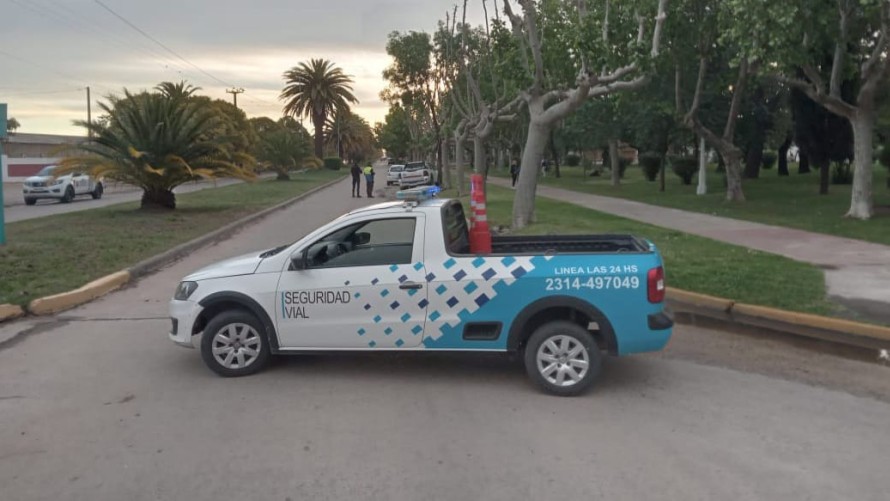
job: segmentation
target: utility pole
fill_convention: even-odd
[[[237,102],[237,98],[238,94],[244,93],[245,89],[238,87],[240,88],[235,88],[227,89],[226,92],[232,94],[233,96],[233,103],[236,108],[238,108]]]
[[[87,119],[88,117],[87,123],[90,124],[92,123],[91,118],[91,95],[89,86],[86,87],[87,109]],[[92,137],[92,129],[88,127],[88,137],[91,141]]]

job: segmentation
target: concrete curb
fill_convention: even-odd
[[[25,314],[24,310],[18,305],[6,304],[0,304],[0,322],[6,321],[21,317]]]
[[[119,271],[93,281],[75,290],[32,300],[27,308],[28,313],[36,315],[45,315],[60,312],[90,301],[119,288],[127,283],[131,279],[128,271]]]
[[[274,212],[288,207],[315,193],[342,181],[346,176],[337,179],[316,187],[283,202],[245,217],[216,230],[140,262],[126,269],[105,276],[91,282],[75,290],[32,300],[25,310],[16,305],[0,305],[0,322],[20,317],[26,314],[35,315],[46,315],[55,313],[81,305],[106,294],[177,259],[198,248],[223,239],[233,232]]]
[[[731,300],[690,292],[669,287],[667,291],[667,302],[674,312],[694,317],[699,316],[733,326],[751,327],[798,336],[826,341],[843,345],[869,349],[887,349],[890,345],[890,327],[868,324],[852,321],[735,302]]]

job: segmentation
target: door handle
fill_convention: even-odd
[[[405,282],[401,284],[400,284],[399,288],[405,290],[415,289],[420,289],[424,286],[420,283],[412,282]]]

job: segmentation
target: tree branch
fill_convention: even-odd
[[[537,21],[534,0],[518,0],[519,4],[523,7],[523,16],[525,23],[527,33],[528,43],[532,54],[534,65],[534,79],[532,89],[536,93],[542,90],[544,82],[544,65],[543,61],[540,37],[538,31]]]
[[[847,48],[848,31],[850,15],[851,14],[849,0],[838,0],[839,28],[839,36],[836,41],[829,84],[829,93],[832,97],[840,99],[841,95],[841,88],[843,72],[844,58]]]
[[[515,14],[513,11],[509,0],[504,0],[504,12],[510,21],[513,34],[519,43],[522,54],[521,61],[524,68],[530,77],[534,77],[528,60],[526,40],[522,32],[523,23],[522,18]]]
[[[811,99],[827,109],[831,112],[843,117],[850,119],[856,114],[857,108],[849,104],[842,100],[826,94],[822,92],[811,82],[800,79],[782,76],[777,76],[778,80],[802,91]]]
[[[749,62],[746,56],[740,63],[737,79],[732,91],[733,95],[723,134],[723,138],[730,143],[733,142],[735,127],[737,120],[748,77]]]

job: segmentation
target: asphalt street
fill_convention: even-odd
[[[52,215],[68,212],[87,210],[121,203],[141,200],[142,190],[130,186],[117,184],[111,185],[101,199],[95,201],[89,196],[81,196],[76,198],[70,203],[64,204],[54,200],[39,200],[35,206],[26,206],[23,202],[20,185],[16,183],[5,183],[4,188],[5,221],[8,223]],[[209,188],[225,186],[242,182],[235,179],[222,179],[189,183],[175,187],[174,192],[179,194],[197,191]]]
[[[518,362],[497,355],[363,355],[298,356],[277,360],[269,370],[247,378],[223,379],[206,370],[197,353],[168,342],[166,304],[182,275],[216,260],[293,241],[344,211],[366,204],[369,200],[349,198],[346,180],[109,296],[54,317],[0,324],[0,496],[5,501],[59,499],[71,500],[372,499],[390,500],[655,499],[835,499],[885,500],[890,489],[887,460],[890,449],[890,388],[888,367],[807,352],[794,346],[685,326],[678,327],[667,353],[607,360],[601,380],[592,392],[576,399],[547,396],[532,388]]]

